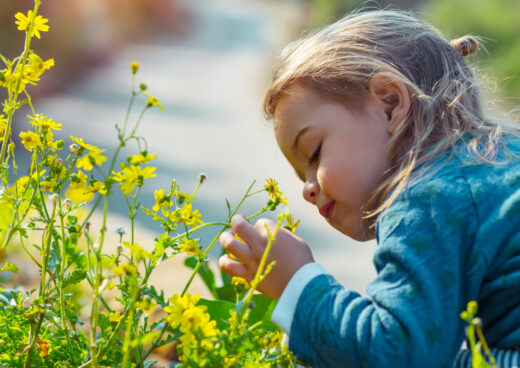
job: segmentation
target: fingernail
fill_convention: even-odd
[[[234,217],[233,215],[232,222],[236,223],[239,222],[243,222],[244,220],[244,219],[243,215],[235,215]]]

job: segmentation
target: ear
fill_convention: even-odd
[[[391,136],[395,130],[406,117],[408,114],[410,107],[410,98],[408,90],[405,84],[402,82],[381,74],[377,74],[369,81],[369,97],[376,107],[389,123],[388,131]]]

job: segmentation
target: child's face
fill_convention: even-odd
[[[364,207],[373,192],[382,181],[382,176],[389,167],[387,144],[390,139],[388,118],[383,110],[368,97],[365,105],[353,111],[337,100],[321,94],[317,90],[298,84],[291,87],[286,95],[278,103],[274,117],[274,125],[277,141],[283,153],[304,183],[303,194],[305,199],[316,206],[319,211],[333,227],[356,240],[363,241],[374,238],[365,226],[362,220]]]

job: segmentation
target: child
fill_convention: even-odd
[[[368,298],[341,286],[316,263],[307,244],[289,231],[280,230],[269,256],[277,264],[258,288],[261,292],[279,301],[272,318],[289,336],[289,347],[303,361],[317,367],[446,367],[468,364],[469,354],[460,352],[465,334],[460,314],[470,300],[477,300],[487,343],[496,350],[499,367],[511,367],[520,361],[520,316],[520,126],[483,116],[475,76],[463,57],[475,51],[477,44],[473,38],[467,37],[448,43],[430,26],[403,12],[380,10],[349,16],[288,47],[265,100],[265,111],[274,121],[274,131],[280,148],[303,182],[303,195],[335,229],[356,240],[378,239],[373,261],[379,275],[366,289]],[[222,270],[232,275],[252,280],[267,242],[265,226],[274,227],[272,221],[260,220],[253,226],[240,216],[232,218],[232,229],[244,242],[239,241],[229,231],[221,236],[220,242],[237,260],[225,255],[219,261]]]

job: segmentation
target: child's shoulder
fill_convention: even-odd
[[[507,199],[517,190],[520,196],[520,136],[506,136],[496,142],[496,153],[486,158],[485,148],[479,149],[475,152],[474,143],[467,139],[460,141],[452,151],[447,151],[440,154],[433,160],[420,166],[414,171],[398,197],[398,201],[421,203],[444,202],[449,206],[466,201],[472,202],[491,201],[498,203]]]
[[[477,147],[477,152],[475,152],[475,145],[470,142],[464,142],[455,150],[454,155],[455,160],[451,164],[460,169],[467,183],[477,192],[487,192],[491,197],[495,197],[503,195],[508,195],[512,192],[520,189],[520,137],[512,135],[497,138],[492,147],[485,144],[481,147]],[[490,148],[492,153],[488,154]],[[478,196],[480,193],[474,193]],[[478,200],[482,198],[474,198]]]

